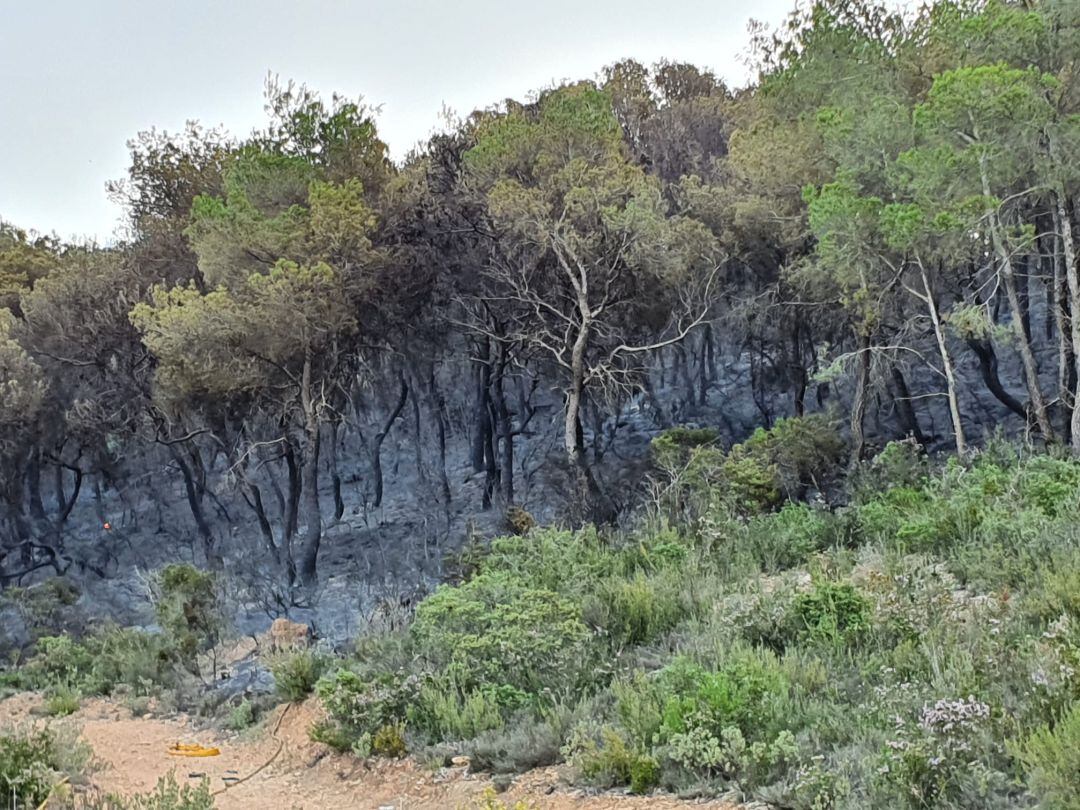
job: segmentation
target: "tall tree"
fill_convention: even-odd
[[[466,155],[466,165],[486,193],[489,212],[499,232],[497,246],[486,268],[510,327],[506,334],[491,337],[522,343],[543,354],[561,374],[565,399],[563,447],[571,466],[581,474],[582,488],[596,489],[583,453],[582,406],[588,391],[632,385],[644,354],[683,339],[706,315],[704,297],[717,267],[717,246],[705,227],[690,218],[669,215],[659,184],[627,160],[609,96],[589,83],[561,87],[546,94],[533,107],[512,106],[508,112],[481,124],[476,146]]]

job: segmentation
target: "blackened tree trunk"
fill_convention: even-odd
[[[319,495],[319,461],[321,430],[319,415],[320,406],[315,400],[311,375],[312,358],[309,353],[305,358],[301,381],[301,401],[304,417],[304,442],[302,460],[302,504],[304,516],[304,526],[299,555],[299,574],[301,583],[307,588],[318,583],[317,561],[322,535],[322,519]]]
[[[850,464],[853,466],[862,460],[865,449],[864,423],[865,419],[871,363],[871,337],[865,328],[858,328],[856,332],[857,342],[855,384],[852,401],[850,420],[851,446]]]

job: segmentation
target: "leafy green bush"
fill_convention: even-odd
[[[81,700],[79,693],[67,687],[60,686],[52,689],[47,692],[43,706],[47,715],[54,717],[63,717],[73,714],[80,708]]]
[[[94,661],[93,674],[95,682],[93,691],[108,694],[116,684],[124,684],[138,692],[147,693],[153,688],[174,686],[178,675],[172,652],[163,637],[129,628],[107,628],[85,638],[83,642],[87,647]]]
[[[76,740],[62,739],[58,732],[50,730],[26,730],[14,729],[0,733],[0,795],[15,808],[43,806],[57,784],[77,776],[87,765],[90,755],[88,747]]]
[[[716,732],[703,726],[693,726],[686,731],[671,735],[666,754],[672,761],[688,771],[707,779],[737,780],[748,787],[766,784],[776,778],[785,767],[797,762],[799,750],[793,734],[789,731],[781,731],[774,739],[757,741],[749,745],[741,729],[736,726],[727,726]]]
[[[276,692],[283,699],[289,702],[300,702],[314,691],[317,683],[324,673],[328,664],[327,657],[316,649],[283,650],[268,656],[267,662],[274,679]]]
[[[109,694],[118,686],[123,685],[144,694],[154,687],[171,686],[175,680],[171,653],[160,636],[135,630],[106,627],[78,641],[68,636],[40,638],[35,646],[36,651],[24,667],[23,676],[27,684],[35,688],[64,688],[88,694]]]
[[[928,460],[923,448],[912,439],[890,442],[870,462],[861,464],[849,477],[847,483],[852,500],[857,503],[871,499],[880,493],[899,488],[920,489],[926,485],[929,472]]]
[[[185,667],[198,674],[198,655],[213,647],[219,639],[225,624],[215,575],[186,564],[171,564],[156,573],[153,584],[154,608],[160,625],[169,645]]]
[[[1048,810],[1077,810],[1080,806],[1080,702],[1073,705],[1053,727],[1043,727],[1030,734],[1019,748],[1018,755],[1023,765],[1031,789]]]
[[[408,708],[407,714],[411,725],[425,732],[432,740],[468,740],[485,731],[502,728],[506,714],[526,704],[529,697],[520,690],[508,685],[496,686],[464,687],[460,685],[451,668],[449,672],[424,679],[414,704]]]
[[[404,724],[387,724],[378,729],[372,737],[371,744],[371,750],[374,754],[388,758],[401,758],[407,753],[407,747],[404,737]]]
[[[699,727],[716,736],[726,727],[736,727],[751,740],[767,737],[781,729],[785,723],[783,712],[789,689],[788,682],[775,655],[768,651],[748,650],[734,652],[719,670],[711,671],[685,659],[677,659],[657,674],[656,687],[663,710],[657,739],[664,741]]]
[[[154,789],[144,794],[138,794],[127,798],[112,796],[100,800],[93,806],[92,810],[213,810],[215,805],[208,780],[204,779],[197,785],[178,784],[172,772],[159,779]],[[87,810],[92,809],[88,804]]]
[[[485,572],[457,587],[441,586],[418,607],[411,630],[419,652],[435,670],[454,664],[463,686],[508,685],[531,692],[563,686],[574,687],[587,677],[590,655],[590,633],[582,621],[580,608],[570,599],[509,574]]]
[[[502,576],[528,582],[534,587],[569,595],[586,592],[596,580],[633,570],[627,559],[628,552],[615,547],[606,536],[589,527],[576,532],[557,529],[536,529],[527,537],[513,536],[493,539],[489,554],[477,563],[479,571],[490,576]]]
[[[775,514],[753,516],[748,522],[742,537],[751,555],[766,573],[771,573],[805,564],[812,554],[825,549],[833,536],[833,519],[831,514],[802,504],[787,503]]]
[[[872,608],[869,599],[849,583],[818,581],[811,592],[799,594],[792,605],[791,620],[797,632],[813,639],[846,644],[857,640],[870,629]]]
[[[415,676],[404,677],[386,674],[374,680],[366,680],[356,673],[348,669],[340,669],[321,678],[316,685],[316,692],[323,703],[330,717],[348,738],[357,739],[366,736],[370,739],[381,728],[388,725],[395,725],[405,721],[408,707],[415,702],[419,689],[419,678]]]
[[[225,724],[227,728],[233,731],[242,731],[254,725],[256,721],[256,714],[254,705],[249,699],[244,699],[231,709],[226,720]]]
[[[46,801],[53,787],[60,779],[53,766],[53,756],[52,737],[46,732],[40,731],[27,734],[0,735],[0,786],[7,802],[9,798],[13,807],[35,807]]]
[[[806,416],[780,419],[768,430],[759,427],[741,446],[743,458],[756,460],[761,467],[770,466],[775,468],[775,487],[788,499],[800,498],[808,488],[822,490],[839,471],[844,445],[833,419],[825,414],[811,414]]]
[[[563,755],[581,774],[587,781],[602,787],[629,785],[633,793],[647,793],[658,785],[660,776],[660,764],[651,756],[635,749],[617,729],[610,726],[597,726],[585,723],[575,728],[563,750]]]
[[[663,431],[651,441],[650,448],[654,463],[663,470],[673,473],[683,470],[692,462],[694,452],[699,448],[715,446],[719,440],[719,433],[713,428],[694,428],[683,426],[678,426]]]
[[[653,460],[667,479],[662,505],[673,519],[691,520],[701,516],[712,504],[719,503],[738,514],[751,515],[773,510],[785,498],[801,498],[810,488],[822,490],[837,476],[844,445],[832,419],[821,414],[778,420],[771,429],[760,428],[743,442],[735,445],[726,454],[717,446],[715,431],[676,428],[665,432],[652,441]]]
[[[612,576],[598,582],[592,595],[585,600],[584,612],[589,624],[600,628],[614,649],[651,642],[672,628],[694,609],[689,603],[690,589],[687,582],[687,574],[678,569],[669,568],[652,575],[639,571],[629,578]]]

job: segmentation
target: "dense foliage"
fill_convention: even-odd
[[[370,634],[357,640],[357,653],[317,685],[333,724],[316,729],[316,737],[364,755],[410,751],[437,759],[464,751],[484,768],[508,772],[566,760],[580,781],[604,786],[714,793],[732,790],[785,807],[1019,807],[1072,807],[1080,786],[1075,768],[1077,699],[1080,695],[1079,551],[1080,463],[1052,456],[1020,454],[1005,443],[932,469],[913,444],[896,444],[849,474],[847,506],[760,503],[751,515],[725,482],[683,481],[703,507],[691,524],[661,507],[649,524],[629,533],[541,529],[495,541],[465,583],[441,588],[421,603],[406,633]],[[688,437],[680,433],[657,438],[657,451],[668,451]]]
[[[778,31],[754,31],[755,80],[737,91],[692,64],[627,62],[458,119],[395,164],[365,103],[268,80],[265,127],[241,138],[199,127],[135,137],[128,176],[109,187],[130,215],[128,236],[110,247],[67,243],[0,223],[0,610],[21,625],[3,685],[45,690],[50,715],[72,714],[88,693],[184,703],[218,676],[215,654],[237,602],[275,617],[315,608],[331,575],[373,614],[347,657],[317,647],[266,656],[280,699],[319,697],[329,714],[312,735],[358,755],[470,756],[475,766],[505,773],[565,761],[580,781],[636,791],[735,792],[791,808],[1077,806],[1080,735],[1080,264],[1080,5],[1073,0],[944,0],[902,13],[871,0],[821,0],[800,6]],[[151,568],[152,628],[75,627],[80,583],[138,579],[136,567]],[[61,776],[51,736],[0,735],[0,773],[20,803],[38,803]],[[203,807],[206,792],[164,784],[140,806]],[[234,695],[229,725],[252,725],[262,705]],[[406,570],[412,589],[374,600],[371,595]]]

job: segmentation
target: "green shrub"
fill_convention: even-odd
[[[39,731],[26,734],[0,734],[0,785],[5,801],[9,801],[13,807],[36,807],[45,802],[55,784],[60,781],[60,777],[54,768],[52,736],[47,732]]]
[[[645,644],[652,641],[671,629],[693,609],[687,602],[689,588],[686,574],[680,570],[669,568],[651,576],[639,571],[629,578],[612,576],[597,583],[594,594],[588,597],[583,610],[591,625],[599,626],[615,650],[628,646]]]
[[[452,672],[426,678],[420,687],[415,703],[408,708],[407,714],[411,725],[426,732],[432,740],[468,740],[485,731],[502,728],[506,714],[524,705],[528,700],[528,696],[514,687],[505,685],[497,686],[488,685],[477,688],[462,688]]]
[[[767,738],[786,725],[784,714],[789,686],[778,660],[771,652],[761,650],[735,651],[720,669],[710,671],[685,659],[677,659],[657,674],[656,685],[663,708],[658,740],[664,741],[677,734],[684,734],[696,727],[704,728],[716,737],[726,727],[737,727],[750,740]]]
[[[69,636],[45,636],[38,639],[35,653],[27,664],[26,671],[27,677],[32,684],[40,688],[52,685],[71,685],[80,684],[90,677],[95,663],[91,652],[86,646],[77,642]]]
[[[869,462],[859,466],[848,479],[848,487],[853,502],[860,503],[869,500],[883,492],[896,488],[921,489],[927,484],[929,468],[924,448],[912,439],[889,442],[882,451]]]
[[[676,427],[663,432],[651,441],[652,460],[665,481],[660,505],[671,518],[678,520],[692,520],[704,512],[715,497],[713,489],[722,479],[721,471],[725,454],[718,441],[716,430]]]
[[[216,644],[224,627],[224,619],[215,575],[186,564],[170,564],[156,573],[152,587],[156,616],[170,647],[185,667],[198,674],[198,654],[208,650]]]
[[[743,537],[751,555],[764,571],[770,573],[806,564],[811,555],[828,547],[833,534],[833,520],[831,514],[802,504],[787,503],[776,513],[752,517],[747,523]]]
[[[771,510],[781,502],[780,469],[764,455],[752,452],[743,445],[735,445],[722,464],[721,471],[723,479],[722,499],[724,504],[738,514],[751,515]]]
[[[684,469],[691,463],[694,453],[698,448],[714,446],[719,442],[719,433],[713,428],[694,428],[683,426],[677,426],[664,431],[651,440],[650,446],[653,462],[660,468],[673,474]]]
[[[231,709],[226,720],[225,726],[232,731],[242,731],[254,725],[256,721],[256,714],[254,705],[249,699],[244,699]]]
[[[590,526],[576,532],[556,529],[540,529],[532,531],[527,537],[516,536],[497,538],[492,541],[489,553],[477,565],[480,572],[492,577],[509,577],[529,583],[534,587],[564,594],[577,594],[588,590],[592,583],[609,575],[627,571],[622,555],[605,536]]]
[[[300,702],[314,691],[317,683],[327,669],[328,661],[326,656],[314,649],[299,649],[278,652],[268,656],[268,665],[274,679],[276,692],[284,700],[291,702]]]
[[[723,727],[717,732],[704,726],[693,726],[686,731],[671,735],[665,754],[676,764],[700,777],[708,779],[738,780],[745,788],[767,784],[798,760],[798,747],[791,731],[781,731],[774,739],[757,741],[749,745],[741,729],[736,726]]]
[[[315,690],[332,720],[354,739],[364,735],[374,735],[382,726],[399,724],[405,720],[408,707],[416,701],[419,688],[419,679],[415,676],[406,677],[387,674],[373,680],[367,680],[351,670],[341,669],[322,677],[317,683]]]
[[[844,445],[833,419],[825,414],[811,414],[806,416],[780,419],[768,430],[759,427],[741,446],[743,457],[756,460],[761,467],[770,466],[775,468],[775,487],[789,499],[799,498],[807,488],[822,489],[837,474],[844,449]]]
[[[404,724],[398,724],[387,724],[378,729],[372,737],[371,749],[374,754],[388,758],[399,758],[405,756],[408,751],[404,737]]]
[[[1080,491],[1080,466],[1073,461],[1055,458],[1045,455],[1035,455],[1020,465],[1017,471],[1016,487],[1021,502],[1051,518],[1059,516],[1066,507],[1075,507]]]
[[[839,463],[844,447],[833,420],[824,414],[778,420],[771,429],[760,428],[743,442],[735,445],[726,454],[717,446],[715,432],[680,428],[667,431],[652,441],[653,460],[667,478],[662,505],[674,519],[698,518],[715,501],[737,514],[752,515],[772,510],[784,499],[800,498],[809,488],[823,490],[839,472]]]
[[[601,787],[612,787],[620,785],[629,785],[633,793],[646,793],[658,785],[660,774],[659,763],[650,755],[634,749],[622,734],[616,728],[585,723],[575,728],[563,751],[563,755],[581,774],[586,780]]]
[[[464,752],[469,755],[473,769],[498,773],[520,773],[536,768],[554,765],[560,761],[560,751],[572,720],[572,715],[554,709],[543,713],[539,717],[523,712],[513,716],[504,725],[481,732],[464,744]]]
[[[175,685],[178,675],[171,650],[162,636],[129,628],[106,628],[83,639],[93,660],[91,691],[108,695],[117,684],[123,684],[141,693],[147,693],[153,688],[167,688]]]
[[[143,694],[155,687],[172,686],[175,680],[175,672],[170,662],[172,657],[162,637],[136,630],[106,627],[77,641],[70,637],[41,637],[35,645],[36,651],[27,664],[22,675],[31,687],[43,689],[62,687],[88,694],[108,694],[121,684]]]
[[[1023,764],[1027,780],[1033,792],[1048,810],[1078,810],[1080,806],[1080,703],[1075,703],[1053,727],[1042,727],[1030,735],[1019,748],[1018,755]]]
[[[73,714],[80,708],[81,700],[79,693],[67,687],[59,686],[48,691],[45,698],[44,707],[46,714],[53,717],[63,717]]]
[[[4,802],[15,808],[42,806],[57,784],[76,777],[85,769],[90,757],[89,748],[73,735],[68,740],[59,731],[10,729],[0,734],[0,792]]]
[[[588,673],[590,632],[582,621],[580,608],[571,600],[555,592],[537,587],[513,575],[486,572],[457,587],[442,586],[418,606],[411,630],[419,652],[436,670],[454,664],[463,686],[508,685],[527,691],[576,686]]]
[[[1024,598],[1024,607],[1027,614],[1040,621],[1051,621],[1064,614],[1080,621],[1080,549],[1070,549],[1050,555],[1045,567],[1034,573]]]
[[[338,753],[344,753],[350,751],[358,736],[333,721],[316,721],[309,730],[309,736],[311,740],[326,745]]]
[[[846,644],[857,640],[870,629],[872,610],[870,601],[851,584],[818,581],[811,592],[797,595],[791,608],[791,620],[797,632],[813,639]]]
[[[204,779],[197,785],[178,784],[172,772],[160,778],[152,791],[126,798],[110,797],[104,800],[95,810],[213,810],[215,804],[208,780]]]

